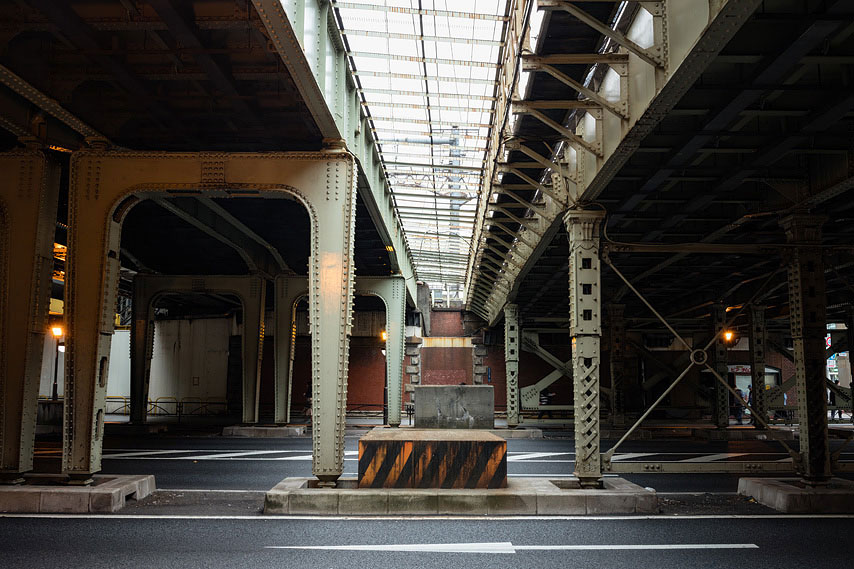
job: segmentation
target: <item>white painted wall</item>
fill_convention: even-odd
[[[39,394],[40,398],[50,398],[52,393],[52,386],[54,374],[57,339],[51,334],[46,334],[45,338],[41,370],[40,379]],[[62,398],[64,391],[64,353],[58,353],[59,358],[57,371],[58,383],[58,396]]]
[[[149,397],[153,400],[162,397],[173,397],[179,400],[190,397],[195,397],[204,400],[224,399],[226,395],[228,348],[228,338],[231,331],[231,319],[165,320],[156,322]]]
[[[226,382],[228,351],[228,338],[231,332],[231,319],[169,320],[155,322],[155,337],[149,398],[153,400],[162,397],[172,397],[180,400],[187,397],[196,397],[202,400],[224,399],[226,395]],[[112,336],[107,391],[108,396],[130,397],[130,330],[116,330]],[[52,391],[56,339],[48,334],[45,339],[39,391],[40,397],[50,398]],[[64,393],[64,353],[59,353],[58,394],[61,398]]]

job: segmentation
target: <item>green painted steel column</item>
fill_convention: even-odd
[[[518,382],[519,366],[520,332],[518,320],[518,305],[509,304],[504,307],[505,325],[505,358],[506,380],[506,411],[508,426],[512,428],[518,426],[520,422],[519,405],[519,389]]]
[[[790,327],[793,340],[797,391],[801,465],[803,481],[809,485],[825,484],[831,475],[827,420],[826,357],[826,303],[823,252],[820,248],[822,227],[826,217],[796,214],[785,218],[780,222],[787,234],[788,241],[799,246],[788,253],[787,258]]]
[[[53,258],[53,240],[59,191],[60,169],[37,150],[21,150],[0,154],[0,170],[3,174],[0,180],[0,482],[21,482],[21,474],[33,469],[33,454],[41,367],[47,330]]]
[[[569,237],[569,277],[570,329],[572,348],[576,463],[574,472],[583,487],[600,487],[602,475],[600,453],[600,360],[601,310],[600,262],[599,256],[600,228],[605,212],[600,210],[570,209],[563,215]]]

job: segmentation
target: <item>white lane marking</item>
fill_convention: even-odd
[[[230,458],[252,456],[264,454],[282,454],[282,451],[274,450],[259,450],[255,451],[236,451],[217,454],[211,454],[199,455],[191,457],[185,457],[195,459],[204,460],[226,458]]]
[[[614,462],[636,458],[644,457],[649,456],[654,456],[663,453],[627,453],[623,454],[617,454],[612,457],[611,461]]]
[[[550,546],[546,545],[518,546],[513,546],[517,550],[631,550],[670,550],[703,549],[758,549],[759,545],[744,543],[734,543],[732,544],[613,544],[591,545],[556,545]]]
[[[487,542],[483,543],[414,544],[341,545],[301,546],[265,546],[265,549],[290,549],[336,551],[377,551],[410,552],[511,554],[521,551],[568,551],[572,550],[585,551],[630,550],[682,550],[713,549],[759,549],[756,544],[741,543],[727,544],[714,543],[710,544],[607,544],[583,545],[514,545],[510,542]]]
[[[563,452],[535,452],[523,453],[509,452],[507,460],[508,462],[525,461],[532,459],[565,455],[572,455],[575,453]]]
[[[103,455],[103,458],[127,458],[150,457],[156,455],[175,454],[193,452],[195,451],[179,450],[150,450],[148,451],[140,451],[126,452],[114,454],[107,454]]]
[[[688,463],[693,462],[707,462],[723,460],[724,459],[745,456],[753,453],[722,453],[718,454],[703,455],[698,457],[688,459],[684,459],[678,462]]]
[[[369,545],[307,546],[265,546],[265,549],[287,549],[320,550],[363,551],[388,551],[413,552],[460,553],[481,553],[504,554],[514,554],[515,550],[511,542],[492,542],[490,543],[460,543],[438,544],[403,544]]]

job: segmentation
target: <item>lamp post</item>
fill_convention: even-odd
[[[53,378],[51,399],[54,401],[58,401],[58,363],[59,353],[64,351],[64,344],[61,339],[64,333],[62,326],[55,326],[50,329],[55,339],[55,361]]]

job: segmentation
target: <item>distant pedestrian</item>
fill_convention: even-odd
[[[829,407],[831,407],[830,412],[830,418],[832,421],[835,417],[837,409],[835,409],[837,403],[836,394],[833,388],[829,388],[828,403]],[[838,385],[838,379],[834,381],[834,385]],[[839,418],[841,421],[841,411],[840,409]]]
[[[734,403],[733,410],[733,414],[736,421],[736,424],[741,425],[743,424],[743,414],[744,406],[743,408],[744,396],[743,391],[739,388],[735,389],[738,398]]]
[[[546,413],[550,419],[553,418],[551,409],[544,409],[544,405],[545,406],[551,405],[551,401],[555,394],[556,393],[550,392],[547,388],[540,391],[539,400],[540,410],[538,414],[538,420],[543,418]]]
[[[748,386],[748,395],[747,400],[748,406],[752,409],[754,400],[752,386],[752,384]],[[754,425],[756,424],[755,417],[752,410],[750,412],[750,419],[749,424]]]

